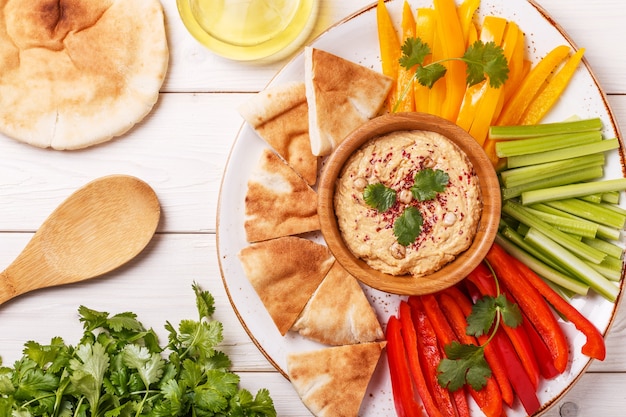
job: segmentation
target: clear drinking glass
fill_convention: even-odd
[[[198,41],[217,54],[235,60],[274,60],[287,56],[305,41],[313,28],[317,16],[318,0],[177,0],[179,13],[187,29]]]

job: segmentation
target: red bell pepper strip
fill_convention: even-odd
[[[442,356],[445,356],[445,346],[453,342],[458,340],[446,318],[443,314],[435,297],[431,294],[420,297],[424,310],[428,318],[431,323],[437,337]],[[455,391],[451,392],[451,396],[456,406],[458,417],[470,417],[469,408],[464,390],[459,389]]]
[[[398,417],[420,417],[422,414],[421,409],[418,403],[415,399],[412,380],[407,361],[401,331],[401,323],[397,317],[391,316],[388,321],[386,331],[386,335],[387,343],[386,348],[395,407]]]
[[[533,415],[539,409],[541,405],[537,397],[535,388],[532,384],[511,343],[504,332],[499,329],[495,334],[490,343],[494,343],[503,361],[513,388],[528,415]]]
[[[416,390],[423,403],[425,411],[429,417],[443,417],[436,405],[430,392],[419,360],[417,335],[415,329],[411,316],[411,308],[405,301],[401,301],[399,308],[399,317],[401,325],[401,332],[406,352],[408,363]]]
[[[411,313],[413,321],[417,334],[420,358],[420,363],[424,364],[424,373],[433,397],[433,398],[443,416],[456,417],[456,412],[454,404],[451,399],[450,392],[446,389],[440,386],[437,380],[438,372],[437,368],[442,358],[437,339],[434,329],[425,312],[421,300],[417,297],[409,297],[408,301],[411,308]]]
[[[542,376],[547,379],[552,379],[560,374],[558,370],[555,368],[550,351],[526,315],[522,311],[523,319],[522,324],[530,342],[533,347],[533,349]]]
[[[569,357],[569,350],[568,343],[562,329],[559,325],[554,314],[546,301],[536,288],[528,282],[513,262],[514,258],[505,252],[503,248],[494,243],[488,252],[486,257],[499,279],[508,289],[517,302],[521,310],[524,311],[551,352],[555,368],[560,372],[564,372],[567,366]]]
[[[463,344],[469,344],[478,345],[476,338],[466,334],[467,322],[466,317],[457,303],[451,296],[445,293],[438,294],[438,303],[442,313],[447,319],[458,341]],[[492,369],[492,376],[487,378],[487,382],[484,388],[477,391],[468,385],[468,390],[479,407],[487,417],[501,417],[503,411],[502,402],[502,396],[493,371]],[[486,351],[485,353],[485,358],[488,362]]]
[[[489,343],[485,345],[485,357],[498,384],[503,401],[509,406],[512,406],[514,398],[512,387],[499,355],[493,345]],[[453,298],[463,314],[463,319],[465,323],[462,330],[464,331],[467,327],[466,317],[468,317],[472,310],[472,306],[471,302],[462,291],[455,287],[450,287],[443,292]],[[468,280],[462,281],[468,289],[474,288],[476,298],[479,298],[479,294],[476,288]],[[478,343],[485,344],[488,338],[487,334],[477,338]]]
[[[512,343],[519,357],[535,388],[538,386],[540,373],[539,366],[532,346],[523,326],[518,326],[514,328],[508,326],[503,323],[501,325]],[[482,262],[468,275],[467,279],[474,283],[481,292],[483,296],[489,296],[496,297],[497,295],[495,280],[489,268]],[[511,302],[511,297],[504,288],[504,286],[501,282],[500,292],[504,294]]]
[[[606,355],[606,348],[604,338],[596,326],[585,317],[574,307],[551,288],[538,276],[524,264],[512,256],[505,252],[519,271],[528,282],[537,289],[540,294],[545,298],[550,305],[568,320],[575,325],[576,328],[586,336],[586,341],[581,350],[583,354],[595,359],[604,360]]]

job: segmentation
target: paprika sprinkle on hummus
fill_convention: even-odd
[[[337,181],[334,199],[335,213],[342,236],[349,249],[371,267],[387,274],[423,276],[439,270],[471,245],[476,233],[482,210],[482,199],[478,178],[470,161],[460,148],[444,136],[436,132],[413,130],[394,132],[371,139],[348,159]]]

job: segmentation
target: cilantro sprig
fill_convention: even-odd
[[[518,305],[509,301],[504,294],[500,293],[499,283],[495,273],[487,261],[485,261],[491,272],[496,284],[496,297],[484,296],[473,305],[471,314],[467,318],[468,325],[465,333],[476,337],[489,334],[488,339],[480,346],[472,344],[461,344],[457,340],[443,347],[447,357],[442,359],[438,367],[438,383],[451,391],[456,391],[466,384],[470,385],[473,389],[478,390],[482,389],[491,375],[491,370],[485,358],[484,353],[485,346],[490,343],[502,323],[509,327],[514,328],[521,324],[522,316]]]
[[[414,180],[414,184],[411,188],[412,195],[419,201],[425,201],[434,199],[439,192],[444,192],[449,182],[449,175],[445,172],[439,169],[435,170],[429,169],[424,169],[415,174]]]
[[[363,192],[363,198],[366,203],[380,212],[385,212],[395,204],[396,200],[396,191],[388,187],[381,183],[374,183],[366,186]]]
[[[442,170],[427,168],[417,172],[414,177],[414,183],[410,190],[413,198],[421,202],[434,199],[438,193],[445,191],[449,181],[449,175]],[[408,246],[414,242],[421,232],[423,223],[423,218],[420,212],[416,207],[408,206],[404,210],[400,216],[394,221],[393,230],[399,244],[403,246]],[[366,204],[380,212],[384,213],[396,204],[397,194],[395,190],[380,183],[368,184],[363,191],[363,198]]]
[[[43,345],[32,341],[25,343],[24,356],[11,367],[0,367],[0,411],[0,415],[43,416],[132,416],[147,415],[156,417],[197,415],[202,416],[216,415],[227,416],[276,417],[276,412],[268,390],[260,389],[255,395],[239,386],[240,377],[229,370],[231,363],[228,356],[215,349],[223,339],[221,323],[211,319],[215,309],[212,295],[193,284],[199,320],[182,320],[177,328],[167,322],[166,327],[169,333],[168,344],[160,348],[156,334],[152,329],[146,330],[133,313],[110,314],[93,310],[83,306],[79,308],[80,320],[83,324],[84,334],[76,348],[66,344],[61,337],[53,337],[49,345]]]
[[[447,69],[443,63],[447,61],[457,60],[466,63],[466,80],[468,87],[477,84],[488,78],[489,85],[495,88],[500,88],[508,78],[509,70],[508,63],[502,48],[493,42],[485,42],[477,40],[467,48],[463,56],[446,58],[426,64],[424,64],[425,59],[431,52],[430,46],[419,38],[407,38],[401,47],[402,55],[399,60],[399,64],[406,69],[411,69],[415,67],[414,79],[422,85],[431,88],[440,79],[445,76]],[[405,90],[399,100],[407,93]]]

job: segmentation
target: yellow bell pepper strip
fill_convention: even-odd
[[[542,90],[529,106],[521,120],[520,124],[528,125],[537,124],[541,121],[546,114],[554,105],[571,80],[583,57],[585,49],[581,48],[572,55],[558,72],[548,81],[548,85]]]
[[[465,42],[465,47],[469,46],[474,42],[469,42],[470,35],[471,31],[476,29],[473,23],[474,15],[480,4],[480,0],[464,0],[457,8],[457,12],[461,26]]]
[[[478,41],[478,34],[479,30],[476,24],[472,22],[470,26],[470,28],[467,35],[466,46],[467,47],[468,47],[473,44],[477,39]]]
[[[398,77],[399,67],[399,59],[401,55],[401,47],[399,39],[390,17],[389,13],[383,0],[378,0],[376,12],[377,16],[377,26],[380,52],[381,56],[383,74],[388,76],[393,79],[395,84]],[[391,90],[387,99],[388,109],[392,109],[397,99],[397,91],[394,85]]]
[[[454,0],[434,0],[433,4],[438,17],[437,35],[441,40],[444,57],[449,58],[458,58],[463,56],[466,51],[464,37]],[[441,116],[451,121],[456,120],[463,97],[467,86],[466,77],[466,68],[464,62],[457,60],[451,60],[443,64],[447,67],[446,80],[446,94],[441,112]]]
[[[556,67],[569,55],[570,47],[566,45],[559,45],[553,49],[533,67],[523,81],[519,88],[513,95],[509,101],[505,103],[501,114],[497,122],[498,125],[514,125],[518,124],[527,108]]]
[[[435,36],[436,18],[434,9],[430,8],[418,8],[416,14],[416,37],[421,39],[425,43],[429,45],[433,45],[433,41]],[[418,82],[414,82],[414,93],[415,111],[420,112],[428,112],[429,108],[429,103],[430,89],[427,87],[422,85]],[[432,61],[432,54],[424,58],[424,66]]]
[[[413,86],[414,82],[413,77],[415,73],[415,68],[407,69],[401,66],[398,69],[398,76],[396,86],[396,90],[397,100],[393,107],[393,112],[411,112],[415,111],[414,92]],[[415,37],[416,23],[411,7],[407,0],[403,4],[401,29],[402,31],[402,44],[406,39]]]
[[[446,85],[448,81],[446,76],[440,79],[430,88],[429,95],[429,100],[428,113],[443,117],[443,107],[447,91]],[[441,24],[440,19],[435,11],[435,31],[431,48],[432,62],[436,62],[445,58],[441,36],[439,36],[439,30],[437,29]]]
[[[469,132],[475,119],[478,115],[478,109],[488,89],[488,79],[467,88],[457,117],[456,124]],[[480,38],[483,42],[493,42],[500,45],[506,29],[507,21],[503,18],[492,16],[486,16],[482,26]],[[479,138],[475,137],[476,141],[480,143]]]
[[[506,102],[519,87],[524,77],[527,73],[528,68],[525,68],[525,62],[530,62],[525,60],[525,36],[523,31],[513,22],[508,22],[514,24],[517,28],[518,36],[512,56],[508,62],[509,66],[509,77],[505,83],[504,88],[504,101]]]
[[[477,141],[483,147],[490,127],[495,120],[498,110],[502,107],[504,90],[503,86],[496,88],[488,85],[484,95],[480,101],[475,117],[469,132]],[[512,22],[507,22],[505,25],[506,28],[500,45],[503,49],[507,62],[513,54],[518,37],[517,26]],[[498,162],[496,157],[492,162]]]

